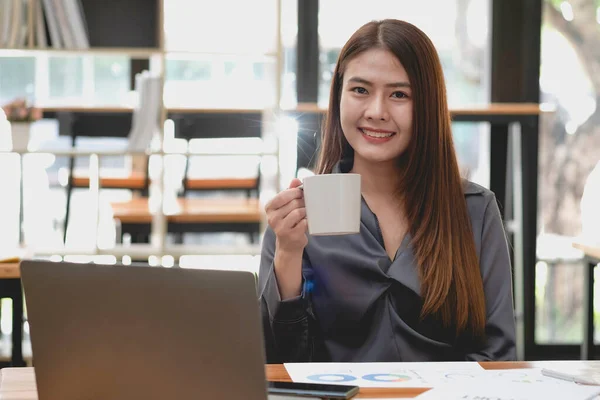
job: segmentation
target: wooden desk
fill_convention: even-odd
[[[10,366],[18,367],[27,365],[24,360],[22,351],[23,329],[24,305],[23,295],[20,277],[20,262],[11,262],[9,263],[0,263],[0,298],[9,298],[13,300],[12,321],[13,330],[11,336],[11,357]]]
[[[0,399],[5,400],[38,400],[36,387],[34,369],[29,367],[27,368],[6,368],[1,370],[0,391]],[[427,390],[423,388],[402,388],[398,389],[386,388],[364,388],[359,392],[358,398],[381,397],[390,397],[413,398]],[[480,364],[486,369],[502,369],[525,368],[539,367],[543,365],[543,362],[528,363],[529,362],[485,362]],[[277,381],[291,381],[283,365],[266,365],[266,375],[268,380]]]
[[[0,279],[12,279],[16,278],[19,279],[20,277],[20,263],[18,262],[12,262],[10,263],[0,263]]]
[[[584,277],[584,328],[583,341],[581,349],[581,358],[584,360],[594,360],[594,271],[596,266],[600,261],[600,243],[594,243],[581,239],[573,243],[573,247],[583,251],[587,265]]]

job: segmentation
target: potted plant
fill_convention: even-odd
[[[7,120],[11,126],[12,144],[13,150],[20,151],[26,151],[28,146],[30,131],[30,127],[31,123],[42,118],[42,110],[32,106],[24,99],[18,98],[7,104],[2,107]]]

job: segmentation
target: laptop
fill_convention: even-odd
[[[37,387],[40,400],[110,399],[115,400],[150,399],[267,399],[264,351],[255,278],[251,272],[203,270],[139,266],[80,264],[34,260],[21,262],[21,273],[29,320]]]

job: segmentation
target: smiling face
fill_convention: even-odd
[[[413,108],[412,95],[408,76],[403,66],[390,51],[383,49],[373,49],[361,53],[349,61],[344,71],[340,102],[340,121],[345,138],[354,150],[354,163],[394,163],[406,150],[411,140]]]

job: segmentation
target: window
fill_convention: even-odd
[[[187,0],[169,0],[164,2],[165,47],[168,52],[187,52],[225,54],[275,54],[277,50],[277,42],[278,0],[256,0],[252,1],[238,0],[223,0],[216,2],[195,2]]]
[[[40,105],[55,104],[80,105],[80,104],[119,105],[126,102],[130,84],[129,79],[130,73],[129,60],[128,56],[98,56],[94,55],[56,56],[46,53],[38,53],[35,57],[31,56],[23,57],[4,56],[0,57],[0,100],[5,103],[19,97],[24,97]]]
[[[15,98],[20,97],[33,98],[35,89],[35,57],[19,57],[4,57],[0,58],[0,99],[3,104],[11,101]]]
[[[43,103],[80,104],[81,102],[91,104],[113,104],[118,105],[126,103],[130,84],[130,76],[129,59],[125,56],[82,56],[58,57],[52,56],[48,58],[49,92],[47,97],[41,92],[39,98],[44,99]],[[44,60],[38,58],[38,62],[43,64]]]
[[[49,80],[50,87],[49,98],[54,98],[73,99],[82,96],[83,92],[83,59],[80,57],[71,57],[67,58],[61,57],[49,57]]]
[[[600,110],[597,103],[600,98],[600,60],[593,55],[600,46],[600,12],[599,3],[595,1],[544,1],[544,20],[541,35],[541,58],[540,97],[543,102],[550,102],[556,105],[556,112],[543,114],[540,121],[539,179],[538,218],[540,229],[537,245],[538,262],[536,266],[536,342],[541,343],[582,343],[582,314],[583,272],[581,254],[571,247],[572,237],[585,233],[582,229],[582,221],[591,222],[590,226],[599,226],[594,221],[600,220],[597,209],[600,199],[590,191],[589,203],[595,205],[589,209],[589,214],[582,215],[581,201],[586,184],[591,190],[594,184],[589,178],[593,169],[600,165],[600,154],[594,150],[600,148]],[[596,291],[600,281],[597,274]],[[596,310],[600,309],[596,298]]]
[[[298,23],[298,1],[281,1],[281,40],[282,52],[281,56],[283,65],[282,72],[280,76],[281,82],[281,97],[280,106],[283,108],[294,108],[297,102],[296,76],[297,70],[296,56]]]
[[[240,108],[260,108],[273,106],[277,103],[278,71],[278,0],[261,0],[248,2],[243,0],[226,0],[212,3],[192,2],[185,0],[165,1],[165,40],[167,55],[164,99],[167,107]]]
[[[404,20],[414,24],[421,29],[431,38],[441,58],[447,83],[450,104],[458,104],[484,102],[488,100],[488,89],[486,84],[487,42],[489,27],[489,0],[454,0],[450,1],[428,0],[416,2],[392,2],[385,0],[372,0],[367,8],[360,0],[325,0],[320,2],[319,19],[319,37],[321,48],[320,62],[321,66],[320,77],[319,103],[323,106],[327,106],[330,81],[340,49],[354,31],[366,22],[387,18],[394,18]]]
[[[164,93],[164,100],[167,107],[241,108],[261,108],[276,105],[275,93],[277,74],[276,58],[265,56],[223,55],[207,54],[181,54],[168,54],[166,64],[166,75]]]

